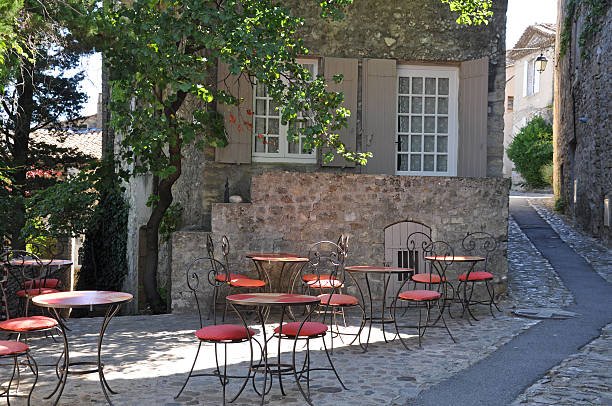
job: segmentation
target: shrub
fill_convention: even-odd
[[[544,182],[548,185],[552,186],[553,184],[553,163],[551,162],[540,168],[540,174]]]
[[[526,181],[529,186],[535,188],[545,186],[546,184],[540,171],[543,166],[552,162],[553,156],[552,133],[552,126],[539,116],[536,116],[524,127],[520,131],[514,138],[507,150],[507,154],[509,158],[515,165],[516,169]]]
[[[563,214],[565,211],[566,203],[564,197],[560,196],[555,201],[554,210],[559,213]]]

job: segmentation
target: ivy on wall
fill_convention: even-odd
[[[581,57],[585,60],[590,59],[590,52],[587,45],[590,43],[596,33],[602,30],[598,20],[605,15],[610,5],[610,0],[569,0],[566,7],[566,15],[563,24],[563,28],[560,41],[560,56],[564,56],[570,47],[573,24],[576,18],[576,13],[579,7],[585,7],[587,11],[583,27],[579,37],[579,45],[581,49]]]

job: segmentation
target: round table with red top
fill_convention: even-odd
[[[13,259],[8,263],[12,266],[25,266],[29,267],[38,266],[45,267],[46,269],[40,280],[30,281],[25,282],[25,288],[29,288],[28,283],[34,283],[34,288],[59,289],[61,290],[62,280],[55,278],[51,279],[53,273],[56,273],[63,268],[73,265],[73,261],[64,259]],[[51,270],[55,267],[55,271]],[[70,282],[70,278],[68,278],[68,282]]]
[[[373,323],[379,323],[382,327],[383,337],[385,342],[389,342],[386,335],[385,324],[391,323],[395,324],[394,309],[395,299],[389,308],[389,316],[385,317],[387,291],[392,275],[414,274],[414,269],[409,268],[361,265],[359,266],[346,266],[345,270],[353,280],[359,291],[363,304],[366,309],[359,333],[359,344],[366,352],[368,347]],[[374,310],[373,299],[368,275],[380,274],[384,276],[384,287],[381,310],[379,316],[374,315]],[[367,310],[365,296],[359,284],[352,274],[363,274],[366,283],[367,293],[369,300],[369,313]],[[361,331],[367,322],[369,324],[367,340],[364,345],[361,340]],[[397,326],[394,338],[398,335]],[[404,286],[404,282],[400,287],[399,290]]]
[[[469,276],[477,263],[485,260],[485,258],[480,256],[471,256],[467,255],[449,256],[442,255],[438,256],[426,256],[424,260],[432,261],[439,264],[457,262],[469,263],[470,265],[469,269],[466,274],[467,280],[469,280]],[[478,320],[476,318],[472,313],[467,305],[468,300],[467,298],[466,291],[467,283],[464,283],[463,296],[461,296],[457,290],[457,296],[462,306],[462,316],[464,315],[467,308],[467,312],[474,320]],[[440,265],[440,268],[446,271],[446,267]],[[443,303],[446,303],[446,294],[445,299]],[[450,306],[449,308],[449,315],[450,313]],[[468,321],[471,323],[468,317]]]
[[[281,363],[281,338],[278,339],[278,348],[277,361],[273,363],[269,362],[268,347],[268,341],[275,335],[266,336],[264,309],[272,307],[281,307],[279,326],[283,326],[284,317],[288,307],[293,306],[311,306],[310,310],[302,322],[298,323],[299,327],[295,333],[295,343],[296,343],[302,329],[315,307],[320,303],[320,299],[314,296],[286,293],[276,293],[254,292],[256,293],[236,294],[225,297],[227,301],[238,315],[246,328],[250,331],[246,318],[239,309],[244,306],[256,306],[261,329],[263,336],[262,362],[251,366],[253,387],[261,397],[261,405],[264,404],[265,396],[271,388],[267,388],[268,374],[271,381],[273,375],[277,376],[282,395],[286,395],[283,386],[282,375],[293,374],[299,389],[307,403],[311,404],[299,381],[295,364],[295,344],[294,348],[293,364]],[[263,389],[259,392],[255,383],[257,373],[264,373]]]
[[[58,321],[62,331],[64,346],[64,364],[61,370],[62,374],[54,390],[46,399],[51,398],[57,391],[57,396],[53,404],[57,405],[61,396],[69,373],[98,373],[104,395],[109,405],[113,405],[107,391],[113,394],[117,393],[112,390],[105,378],[103,370],[104,366],[101,357],[101,351],[104,334],[112,317],[118,312],[122,304],[130,302],[134,297],[130,293],[109,291],[68,291],[35,296],[31,302],[41,307],[49,308]],[[57,310],[71,308],[88,308],[92,311],[94,306],[103,306],[107,308],[99,334],[97,346],[97,361],[70,361],[69,346],[65,326]],[[85,365],[95,366],[94,369],[72,372],[68,369],[72,366],[82,366]]]
[[[289,253],[250,253],[245,256],[253,261],[258,272],[260,279],[262,278],[267,282],[268,286],[269,292],[291,292],[292,288],[292,281],[299,265],[308,262],[309,258],[298,256],[300,255]],[[271,282],[270,271],[270,265],[282,263],[278,281],[278,286],[273,286]],[[282,278],[285,272],[289,273],[289,278]],[[286,287],[283,288],[283,283],[286,279]]]

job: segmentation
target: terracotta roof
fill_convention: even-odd
[[[42,142],[47,144],[65,148],[73,148],[86,155],[96,159],[101,159],[102,155],[102,130],[97,128],[88,128],[86,129],[66,129],[58,131],[40,130],[34,132],[29,136],[33,141]]]

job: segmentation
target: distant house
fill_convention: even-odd
[[[540,116],[552,124],[553,102],[554,49],[556,27],[551,24],[536,24],[528,27],[513,48],[506,53],[506,91],[504,121],[504,150],[509,146],[516,134],[535,116]],[[515,184],[520,175],[513,173],[514,165],[509,159],[504,151],[503,171],[504,177],[512,178]],[[547,67],[541,74],[536,70],[535,63],[536,58],[542,54],[549,62]]]
[[[232,242],[232,259],[245,269],[249,264],[243,254],[254,251],[291,251],[303,253],[317,240],[337,239],[341,232],[351,236],[351,263],[381,264],[384,259],[384,231],[387,226],[410,219],[430,225],[433,237],[457,243],[469,231],[488,230],[501,242],[496,261],[498,284],[504,289],[508,210],[508,182],[502,178],[505,69],[505,2],[494,2],[494,16],[487,26],[460,26],[446,4],[437,1],[406,0],[401,2],[362,0],[347,8],[345,20],[338,22],[320,20],[316,7],[289,0],[288,4],[306,18],[302,37],[311,54],[299,61],[313,73],[327,77],[330,89],[344,93],[345,105],[351,112],[348,127],[340,132],[340,139],[352,150],[373,152],[374,157],[362,168],[338,158],[331,163],[323,163],[321,151],[304,152],[300,145],[287,142],[287,132],[264,87],[227,77],[227,66],[218,65],[218,82],[245,100],[239,107],[219,107],[226,120],[229,142],[226,148],[186,149],[181,177],[173,187],[174,200],[184,206],[180,230],[160,249],[158,283],[169,287],[173,310],[184,311],[186,261],[206,251],[202,248],[209,232],[217,242],[226,233]],[[130,207],[128,238],[128,276],[125,289],[137,294],[138,276],[143,270],[145,225],[151,209],[145,206],[151,187],[150,177],[140,175],[131,179],[126,192]],[[227,179],[230,194],[243,196],[244,204],[223,203]],[[344,81],[336,85],[330,78],[343,73]],[[237,119],[250,125],[230,125]]]

